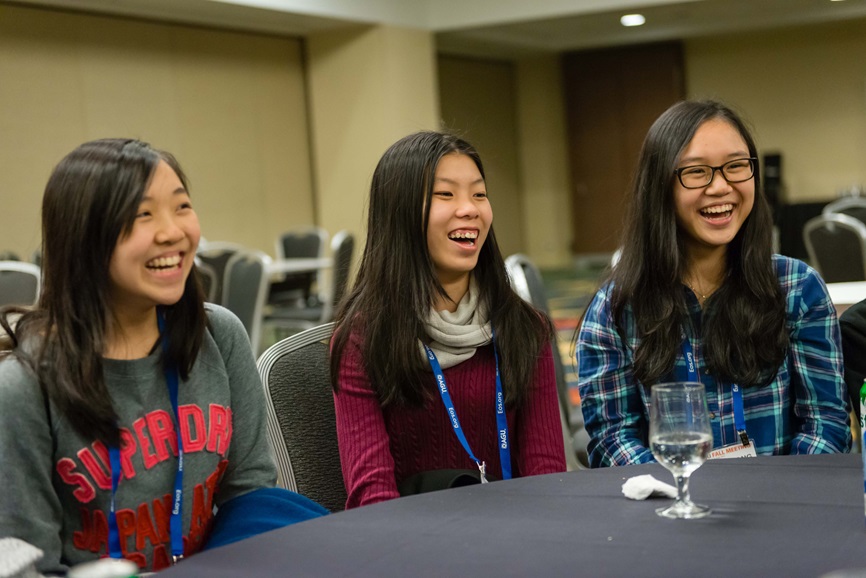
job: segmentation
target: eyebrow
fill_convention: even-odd
[[[442,177],[436,177],[433,182],[444,182],[450,184],[455,185],[459,184],[458,181]],[[484,178],[480,178],[471,182],[472,185],[480,183],[484,183]]]
[[[188,191],[184,188],[183,187],[179,187],[171,194],[176,195],[184,194],[188,196],[190,196],[189,195]],[[144,194],[142,198],[142,202],[148,200],[153,200],[153,198],[149,195]]]
[[[731,160],[741,158],[750,158],[750,155],[748,151],[737,151],[739,152],[730,153],[726,158]],[[686,157],[682,159],[681,158],[680,163],[702,163],[706,162],[705,158],[701,157]]]

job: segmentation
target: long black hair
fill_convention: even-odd
[[[650,385],[672,370],[682,340],[681,327],[688,317],[681,281],[686,270],[685,233],[678,227],[674,199],[674,171],[680,156],[702,124],[713,119],[723,120],[736,129],[746,143],[751,157],[758,157],[755,141],[741,118],[726,105],[713,101],[683,101],[671,107],[657,119],[650,129],[643,144],[624,225],[621,258],[612,271],[612,311],[620,334],[624,334],[623,315],[627,305],[631,305],[640,341],[634,356],[634,374],[641,383]],[[762,385],[773,375],[783,360],[788,344],[785,305],[772,260],[772,221],[770,208],[760,185],[760,172],[756,162],[754,178],[755,195],[753,208],[727,249],[727,271],[722,285],[706,302],[703,317],[703,354],[710,371],[745,387]]]
[[[0,324],[9,336],[3,348],[7,356],[11,351],[35,372],[43,392],[81,435],[113,444],[118,444],[117,415],[103,377],[102,354],[105,347],[107,329],[113,321],[109,295],[110,291],[109,264],[117,242],[131,232],[140,203],[159,162],[165,160],[188,190],[186,178],[175,158],[140,141],[129,139],[103,139],[84,143],[62,159],[51,174],[44,193],[42,208],[42,289],[37,306],[32,311],[6,307],[0,315]],[[183,379],[187,379],[203,340],[207,323],[203,305],[203,293],[194,266],[181,298],[176,304],[164,308],[170,346],[161,363],[177,367]],[[12,314],[21,315],[12,330],[10,320]]]
[[[470,144],[455,136],[437,132],[419,132],[400,139],[386,151],[375,169],[370,190],[366,246],[354,286],[338,308],[331,360],[331,380],[335,391],[339,389],[338,379],[341,357],[351,334],[363,335],[362,352],[367,373],[382,406],[394,403],[421,406],[433,391],[434,380],[418,350],[418,340],[428,342],[424,321],[438,296],[448,297],[437,277],[427,244],[427,229],[435,173],[439,160],[447,154],[461,154],[473,159],[483,179],[484,171],[479,155]],[[495,328],[506,400],[508,407],[519,407],[530,389],[540,350],[552,339],[553,329],[548,317],[525,302],[512,290],[492,225],[473,272],[479,289],[479,300],[489,307],[491,325]]]

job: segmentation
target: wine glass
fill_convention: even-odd
[[[713,439],[708,414],[705,389],[702,384],[691,382],[677,382],[653,385],[651,389],[650,420],[650,442],[652,452],[657,461],[672,473],[676,481],[678,496],[672,507],[656,509],[658,515],[670,518],[700,518],[708,515],[712,512],[708,507],[693,503],[690,498],[688,486],[690,474],[703,464],[712,446]]]

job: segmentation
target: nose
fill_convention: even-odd
[[[706,193],[712,195],[721,195],[730,192],[732,188],[729,182],[725,178],[721,168],[719,167],[713,169],[713,173],[712,178],[706,189]]]
[[[159,222],[157,231],[155,237],[156,242],[160,244],[173,244],[178,242],[184,238],[184,230],[181,228],[173,215],[164,215]]]
[[[463,218],[475,218],[479,216],[479,211],[474,199],[469,195],[467,196],[461,196],[456,212],[456,216]]]

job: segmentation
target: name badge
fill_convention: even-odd
[[[757,457],[754,441],[750,439],[750,443],[747,447],[741,443],[730,444],[716,449],[712,450],[708,456],[708,459],[721,459],[734,458]]]

